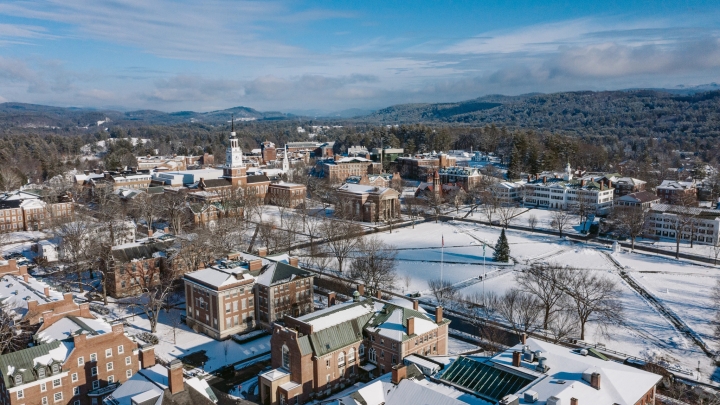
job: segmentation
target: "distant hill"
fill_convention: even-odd
[[[296,116],[279,112],[262,112],[246,107],[236,107],[228,109],[203,113],[184,111],[168,113],[155,110],[142,110],[126,112],[85,108],[68,108],[9,102],[0,104],[0,128],[16,127],[37,128],[88,128],[112,125],[128,126],[149,125],[171,125],[189,123],[201,123],[211,125],[221,125],[229,122],[232,113],[239,120],[282,120],[292,118]]]

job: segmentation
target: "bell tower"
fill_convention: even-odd
[[[230,180],[233,186],[241,185],[245,185],[247,180],[246,169],[242,161],[242,151],[239,146],[239,141],[234,130],[234,115],[232,118],[231,131],[229,141],[229,145],[226,151],[226,162],[223,168],[223,177]]]

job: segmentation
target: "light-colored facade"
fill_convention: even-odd
[[[646,222],[645,236],[653,238],[668,238],[675,241],[679,232],[683,243],[695,243],[715,246],[720,245],[720,210],[691,207],[683,207],[664,204],[654,204]],[[687,215],[692,215],[686,222]]]
[[[394,189],[358,184],[349,184],[345,183],[335,191],[337,200],[336,209],[348,218],[365,222],[378,222],[392,219],[398,217],[400,212],[399,193]]]
[[[583,179],[573,179],[573,173],[568,163],[565,173],[561,176],[548,177],[546,174],[525,184],[525,204],[552,209],[571,209],[582,203],[593,209],[599,214],[607,213],[613,205],[614,189],[606,185],[604,181],[599,182]]]

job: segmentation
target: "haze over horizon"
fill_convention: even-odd
[[[44,0],[28,0],[0,4],[0,100],[54,105],[104,108],[211,111],[242,105],[261,110],[301,111],[318,110],[327,112],[353,108],[374,109],[398,103],[459,101],[489,94],[514,95],[533,92],[691,86],[720,81],[720,7],[710,1],[662,2],[632,1],[541,2],[536,0],[475,2],[467,1],[397,3],[376,1],[234,1],[214,0],[198,2],[123,0],[112,2]]]

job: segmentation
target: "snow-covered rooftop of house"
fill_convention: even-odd
[[[39,332],[36,337],[39,342],[48,343],[57,340],[62,340],[70,338],[73,334],[83,330],[93,335],[98,334],[103,334],[111,332],[112,328],[110,324],[101,319],[67,316],[57,321],[45,329]]]
[[[393,297],[392,299],[388,300],[388,302],[394,305],[406,308],[413,309],[413,301],[405,298],[397,297]],[[427,313],[427,311],[421,307],[419,305],[417,311],[423,313]]]
[[[262,376],[262,377],[270,381],[274,381],[289,375],[290,374],[280,369],[274,369],[260,375]]]
[[[420,404],[447,405],[491,405],[490,403],[456,389],[453,387],[424,379],[419,380],[413,379],[403,379],[399,384],[394,385],[385,378],[381,378],[332,403],[336,405],[397,405]]]
[[[392,312],[389,315],[385,320],[374,327],[368,327],[367,330],[371,332],[377,331],[380,335],[387,337],[396,341],[403,341],[405,336],[407,336],[407,326],[404,325],[406,308],[390,307]],[[437,328],[436,324],[430,320],[411,316],[414,320],[415,328],[414,333],[417,335],[421,335],[431,331]]]
[[[338,188],[339,191],[343,191],[353,193],[373,193],[380,194],[389,189],[384,187],[379,187],[372,185],[366,185],[346,183]]]
[[[527,389],[537,392],[540,404],[552,396],[560,398],[563,403],[570,403],[570,397],[578,398],[580,404],[614,404],[634,404],[639,400],[660,381],[661,376],[627,366],[613,361],[605,360],[590,355],[584,356],[576,350],[529,338],[526,345],[534,352],[539,350],[546,359],[549,370],[544,373],[535,371],[536,363],[521,362],[521,367],[512,367],[512,352],[522,350],[522,343],[490,359],[490,362],[533,376],[538,376],[530,388],[524,388],[518,393],[522,393]],[[597,371],[600,375],[600,390],[592,388],[589,382],[584,379],[582,375]],[[565,384],[557,384],[558,380],[564,380]]]
[[[366,314],[374,312],[374,307],[363,303],[352,302],[349,302],[337,305],[296,318],[297,319],[313,326],[313,333],[359,317]]]
[[[117,401],[118,405],[130,405],[132,400],[141,395],[148,399],[158,397],[163,394],[168,385],[167,376],[167,369],[160,365],[155,365],[149,368],[140,370],[134,375],[114,391],[111,395],[111,399]]]
[[[69,354],[71,353],[74,348],[74,344],[71,342],[60,342],[60,345],[56,348],[50,350],[48,354],[37,357],[33,359],[34,364],[40,364],[47,365],[54,361],[64,362]]]
[[[37,301],[40,305],[48,302],[62,300],[64,296],[59,292],[51,288],[49,289],[50,295],[48,298],[44,293],[44,289],[49,285],[32,277],[28,277],[28,282],[25,282],[22,276],[5,274],[0,280],[0,301],[17,314],[23,317],[27,312],[27,301]]]
[[[223,270],[212,268],[207,268],[205,269],[199,270],[185,274],[185,278],[208,285],[212,287],[220,287],[234,284],[243,281],[255,279],[252,275],[243,272],[244,268],[238,268],[239,271],[231,271],[234,269]]]

